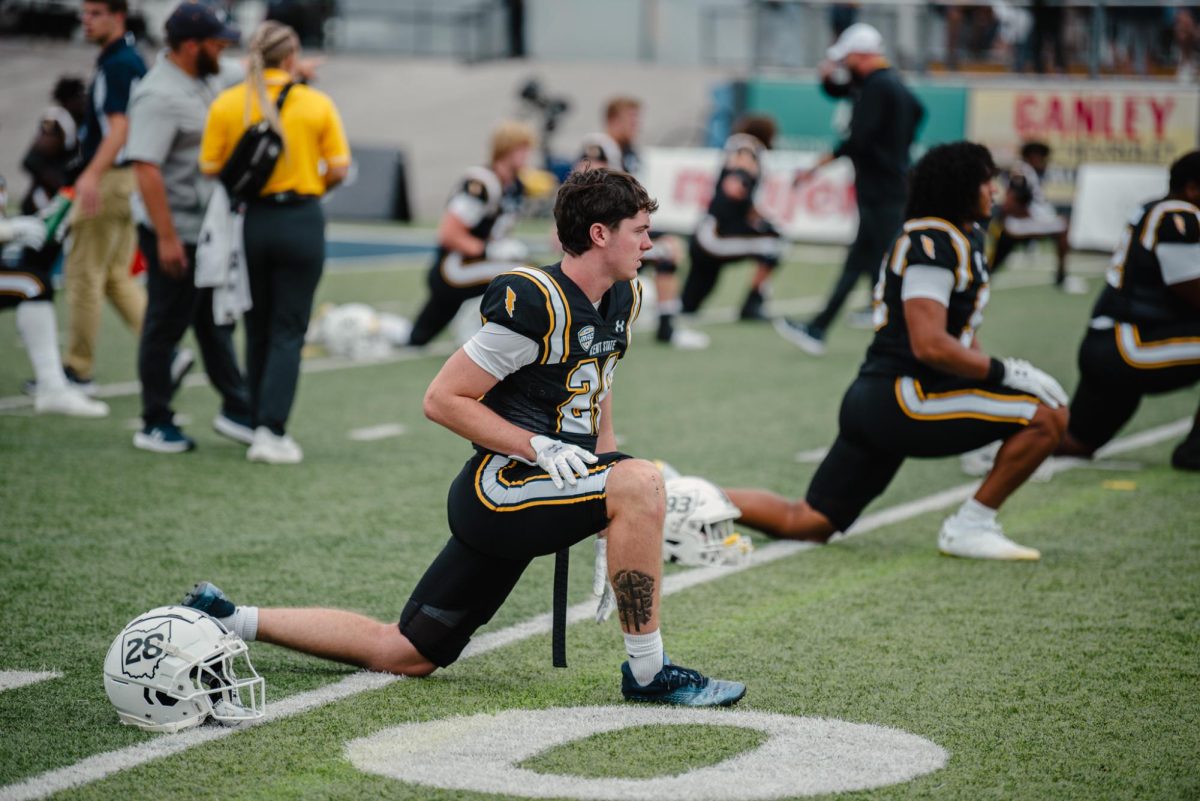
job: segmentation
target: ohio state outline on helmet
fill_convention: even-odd
[[[251,664],[246,643],[212,616],[184,606],[158,607],[130,621],[114,639],[104,663],[104,688],[122,723],[157,732],[175,732],[196,726],[211,718],[227,726],[263,717],[265,705],[265,684]]]

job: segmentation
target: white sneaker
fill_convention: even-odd
[[[212,421],[213,429],[218,433],[236,442],[247,445],[252,445],[254,441],[255,430],[249,426],[234,419],[221,412]]]
[[[674,329],[670,341],[670,346],[684,350],[702,350],[708,348],[710,344],[710,337],[702,332],[677,325]]]
[[[994,560],[1025,561],[1035,561],[1040,559],[1040,552],[1036,549],[1020,545],[1008,539],[997,522],[981,523],[964,521],[960,515],[956,513],[943,522],[938,538],[938,549],[942,554],[964,558]]]
[[[110,410],[106,403],[88,397],[82,392],[69,385],[62,389],[50,392],[38,392],[35,398],[34,406],[36,414],[58,414],[70,416],[92,418],[101,418],[109,416]]]
[[[289,435],[277,436],[266,427],[260,426],[254,430],[252,442],[247,452],[247,460],[272,464],[299,464],[303,458],[303,452],[299,445]]]

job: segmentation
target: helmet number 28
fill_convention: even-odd
[[[154,632],[143,638],[131,638],[126,641],[127,652],[124,663],[128,666],[139,661],[156,659],[164,653],[161,645],[166,635],[160,632]]]

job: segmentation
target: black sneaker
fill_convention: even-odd
[[[779,318],[774,321],[775,330],[783,337],[807,353],[814,356],[823,356],[826,350],[824,338],[824,332],[817,329],[808,324],[785,318]]]
[[[1200,471],[1200,437],[1188,437],[1173,450],[1171,462],[1174,469],[1192,471]]]
[[[236,605],[228,599],[221,589],[209,582],[203,581],[194,585],[192,589],[182,599],[182,605],[192,608],[216,618],[225,618],[234,614],[236,610]]]
[[[747,692],[743,683],[709,678],[696,671],[672,664],[668,660],[648,685],[641,685],[636,682],[627,662],[622,663],[622,693],[626,701],[701,707],[712,706],[731,706],[739,701]]]
[[[764,307],[765,301],[763,295],[758,290],[752,290],[747,296],[739,312],[739,320],[744,321],[768,321],[770,318],[765,314]]]
[[[195,442],[183,433],[180,428],[172,423],[147,426],[134,434],[133,441],[134,446],[140,449],[157,453],[172,454],[188,452],[195,448]]]

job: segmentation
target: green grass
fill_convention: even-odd
[[[865,798],[1193,798],[1200,795],[1200,535],[1195,478],[1169,469],[1170,441],[1121,457],[1142,463],[1139,471],[1076,470],[1022,489],[1001,514],[1009,535],[1044,551],[1039,565],[982,564],[938,557],[934,547],[939,511],[667,597],[663,629],[668,651],[680,663],[748,683],[745,709],[886,725],[926,737],[951,752],[945,769],[904,784],[850,795]],[[267,605],[333,605],[393,620],[446,534],[444,491],[470,449],[422,417],[420,400],[440,360],[428,358],[304,375],[291,429],[307,451],[304,464],[285,470],[253,465],[206,426],[217,407],[211,389],[189,387],[178,399],[200,448],[184,457],[157,456],[133,450],[125,422],[139,413],[136,396],[113,397],[107,422],[1,414],[0,670],[60,670],[63,678],[0,694],[0,785],[153,737],[118,725],[99,678],[111,638],[134,615],[177,598],[197,578],[211,578],[240,600]],[[398,724],[495,711],[619,703],[620,634],[612,624],[569,629],[569,670],[551,670],[549,637],[536,637],[461,663],[426,680],[406,680],[163,759],[63,794],[67,798],[165,797],[207,799],[475,799],[479,794],[434,790],[360,773],[343,756],[346,742]],[[796,463],[794,453],[830,443],[840,397],[868,341],[868,332],[836,328],[825,360],[808,360],[764,325],[712,325],[713,347],[704,353],[676,353],[639,339],[617,375],[614,416],[624,449],[724,483],[801,494],[816,466]],[[670,726],[611,733],[534,757],[538,770],[589,776],[652,776],[719,761],[756,744],[756,734],[739,728]],[[1075,352],[1092,299],[1063,296],[1042,285],[1003,289],[1038,273],[1016,272],[999,278],[981,340],[992,353],[1026,356],[1073,388]],[[345,273],[332,269],[321,286],[320,300],[365,300],[403,313],[413,311],[422,298],[420,270]],[[353,670],[257,643],[251,652],[273,700],[337,681]],[[873,509],[880,509],[964,483],[954,460],[910,461]],[[502,628],[549,609],[551,561],[536,562],[486,630]],[[107,316],[97,375],[104,384],[135,378],[132,338]],[[777,300],[822,294],[837,270],[832,263],[791,263],[775,282]],[[29,371],[8,314],[0,317],[0,395],[14,395]],[[1194,391],[1147,400],[1125,434],[1195,413]],[[572,601],[590,597],[591,543],[581,543],[572,562]],[[366,444],[347,440],[347,430],[387,422],[405,424],[405,436]],[[725,275],[715,306],[739,301],[746,269]],[[1132,492],[1105,487],[1113,477],[1135,482]]]

